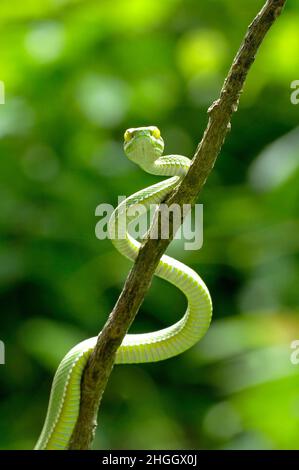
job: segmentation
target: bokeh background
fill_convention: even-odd
[[[1,31],[0,78],[6,86],[6,104],[0,106],[0,213],[1,233],[0,256],[1,307],[0,338],[6,346],[6,364],[0,366],[0,448],[5,449],[32,449],[43,424],[52,378],[61,358],[76,342],[98,334],[118,296],[131,263],[117,253],[109,240],[99,241],[95,235],[95,206],[104,202],[116,205],[118,195],[128,195],[159,180],[131,164],[122,153],[123,132],[127,127],[154,124],[160,127],[166,143],[166,152],[192,156],[207,121],[206,109],[218,95],[223,80],[244,32],[264,1],[212,0],[97,0],[2,0],[0,5]],[[299,217],[299,106],[290,104],[291,82],[299,77],[299,3],[288,0],[286,9],[267,37],[252,69],[231,132],[213,172],[198,200],[204,204],[204,245],[200,251],[184,251],[182,242],[175,242],[168,252],[197,270],[209,286],[214,306],[213,323],[204,339],[184,355],[158,364],[116,366],[103,399],[95,445],[99,449],[245,449],[299,449],[299,367],[290,363],[291,342],[299,337]],[[156,279],[130,332],[152,331],[177,321],[186,307],[181,293],[163,281]]]

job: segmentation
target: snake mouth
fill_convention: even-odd
[[[129,152],[134,152],[136,151],[134,147],[138,142],[138,147],[141,152],[144,153],[148,152],[150,150],[154,150],[157,154],[157,156],[162,154],[164,147],[164,143],[162,138],[157,139],[148,133],[146,132],[141,132],[136,135],[133,135],[132,139],[128,142],[124,142],[124,149],[128,156]]]

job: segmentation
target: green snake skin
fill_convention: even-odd
[[[115,364],[142,363],[160,361],[182,353],[201,339],[208,329],[211,320],[212,310],[212,304],[209,292],[203,281],[196,272],[180,262],[164,254],[156,270],[155,274],[173,284],[185,294],[188,304],[186,312],[180,320],[171,326],[161,330],[145,334],[130,334],[126,335],[116,354]],[[120,253],[132,260],[136,258],[140,244],[127,233],[124,220],[128,223],[132,222],[139,214],[132,216],[134,209],[141,204],[147,209],[153,204],[157,204],[165,199],[166,195],[175,187],[188,170],[191,161],[183,156],[176,155],[162,156],[164,145],[158,127],[150,126],[127,130],[125,134],[124,150],[129,159],[151,174],[171,177],[134,194],[121,203],[112,214],[109,223],[109,233],[113,243]],[[62,360],[56,372],[52,386],[46,419],[35,449],[40,450],[63,450],[67,448],[78,417],[80,404],[80,387],[83,370],[96,343],[98,337],[93,337],[82,342],[69,351]]]

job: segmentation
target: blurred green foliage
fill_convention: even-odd
[[[98,333],[117,298],[131,263],[116,253],[109,240],[99,241],[94,235],[96,206],[103,202],[116,205],[118,195],[128,195],[160,179],[142,172],[125,158],[122,149],[123,132],[127,127],[158,124],[166,141],[166,153],[180,153],[191,157],[207,121],[206,109],[216,97],[245,29],[264,1],[210,0],[97,0],[2,0],[0,5],[1,37],[1,76],[6,88],[6,104],[0,106],[0,225],[1,338],[6,344],[6,364],[0,367],[0,445],[2,449],[32,449],[44,420],[52,377],[61,357],[77,342]],[[183,355],[161,363],[115,367],[102,404],[95,448],[227,448],[298,449],[299,419],[299,368],[290,363],[290,342],[299,337],[299,234],[299,149],[298,108],[290,103],[290,83],[299,77],[299,4],[294,0],[289,0],[285,11],[264,42],[248,80],[238,114],[234,116],[231,133],[214,170],[199,200],[204,204],[204,247],[196,252],[184,251],[181,242],[175,242],[168,252],[198,270],[210,289],[214,305],[213,325],[201,343]],[[181,316],[186,304],[179,292],[161,280],[155,280],[131,332],[151,331],[170,324]]]

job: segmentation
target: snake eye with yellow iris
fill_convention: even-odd
[[[128,142],[132,139],[133,135],[129,130],[127,130],[124,135],[124,141],[127,142]]]
[[[151,132],[152,136],[156,138],[157,139],[159,139],[161,135],[160,130],[158,128],[154,128]]]

